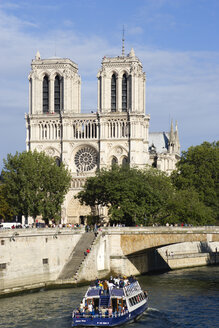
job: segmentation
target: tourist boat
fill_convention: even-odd
[[[107,326],[112,327],[133,321],[139,319],[140,317],[148,307],[148,297],[146,292],[142,290],[137,280],[128,281],[122,288],[112,284],[105,292],[100,286],[90,286],[81,302],[80,308],[72,312],[72,327],[80,326],[83,327],[88,326],[92,327],[94,326],[98,327]]]

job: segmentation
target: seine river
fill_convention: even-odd
[[[143,288],[147,290],[149,295],[149,308],[143,316],[138,322],[123,326],[123,327],[136,328],[148,327],[149,328],[181,328],[186,327],[214,328],[219,327],[219,266],[211,266],[192,269],[174,271],[162,274],[152,275],[147,275],[139,277],[139,281]],[[78,306],[81,299],[87,288],[85,287],[38,292],[19,296],[0,299],[0,327],[6,328],[10,327],[47,328],[64,328],[71,327],[71,313],[73,308]]]

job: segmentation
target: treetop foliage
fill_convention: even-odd
[[[62,163],[59,168],[55,160],[44,153],[35,151],[33,152],[29,151],[25,151],[21,153],[16,153],[13,157],[10,153],[4,161],[4,167],[2,171],[2,176],[6,198],[11,207],[16,214],[22,214],[26,216],[31,216],[35,218],[38,215],[42,215],[43,219],[54,218],[59,214],[66,193],[70,187],[71,175]]]
[[[141,170],[127,166],[123,167],[115,166],[108,170],[104,169],[97,172],[95,177],[88,178],[82,191],[76,196],[82,204],[93,206],[100,205],[108,207],[110,220],[112,222],[118,221],[127,225],[159,223],[159,224],[172,223],[183,223],[199,225],[210,224],[215,224],[219,211],[219,193],[218,189],[219,183],[218,179],[219,169],[219,142],[213,143],[204,142],[203,144],[195,147],[190,147],[187,152],[183,152],[181,160],[177,163],[177,168],[169,178],[166,174],[153,168],[147,168]]]
[[[182,156],[180,160],[177,164],[177,169],[172,174],[172,179],[173,183],[178,190],[182,190],[193,189],[198,193],[199,199],[202,202],[208,207],[210,207],[214,213],[215,217],[219,220],[219,141],[211,143],[205,142],[200,145],[193,147],[188,148],[187,152],[182,152]]]
[[[84,204],[92,206],[101,205],[108,207],[111,221],[119,221],[130,225],[135,224],[145,224],[146,222],[159,221],[164,215],[164,209],[172,189],[171,181],[165,174],[160,171],[153,169],[139,170],[135,168],[129,168],[129,166],[124,166],[120,167],[116,165],[109,170],[104,169],[97,172],[96,177],[88,178],[83,189],[76,197],[80,200],[81,204]]]

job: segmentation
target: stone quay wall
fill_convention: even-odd
[[[219,227],[127,227],[123,228],[117,227],[104,228],[100,231],[91,248],[91,252],[84,258],[76,276],[68,280],[59,280],[58,278],[64,266],[71,258],[74,248],[81,237],[86,239],[86,234],[83,229],[22,229],[0,231],[0,295],[28,289],[38,288],[52,285],[72,285],[93,280],[97,277],[102,278],[110,274],[137,275],[151,271],[164,270],[219,263]]]
[[[46,282],[55,281],[71,255],[72,251],[84,232],[84,230],[52,229],[15,229],[0,231],[0,294],[25,289],[25,288],[29,289],[41,286]]]

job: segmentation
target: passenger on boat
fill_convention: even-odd
[[[106,280],[104,280],[103,285],[104,295],[107,295],[108,291],[108,284]]]
[[[90,313],[90,315],[93,311],[93,307],[92,303],[89,303],[88,306],[88,310]]]
[[[125,276],[123,277],[125,286],[129,284],[130,283],[127,277]]]
[[[97,277],[95,281],[95,286],[98,287],[99,287],[99,285],[100,281]]]
[[[112,315],[112,307],[110,306],[108,310],[108,314],[110,318]]]
[[[99,283],[99,287],[102,291],[103,289],[103,285],[101,280]]]
[[[135,277],[134,277],[131,275],[128,279],[130,283],[134,283],[132,282],[136,281]]]
[[[123,288],[124,286],[124,281],[121,279],[120,278],[119,284],[119,288]]]
[[[101,309],[102,318],[103,317],[108,316],[108,309],[104,307]]]
[[[114,283],[113,277],[111,275],[109,281],[110,283]]]
[[[109,291],[111,291],[115,285],[114,284],[113,282],[109,281],[108,283],[108,287]]]
[[[115,277],[117,278],[114,278],[114,284],[117,286],[119,286],[119,281],[120,281],[119,277]]]
[[[81,301],[79,309],[80,313],[84,312],[84,306],[83,301]]]

